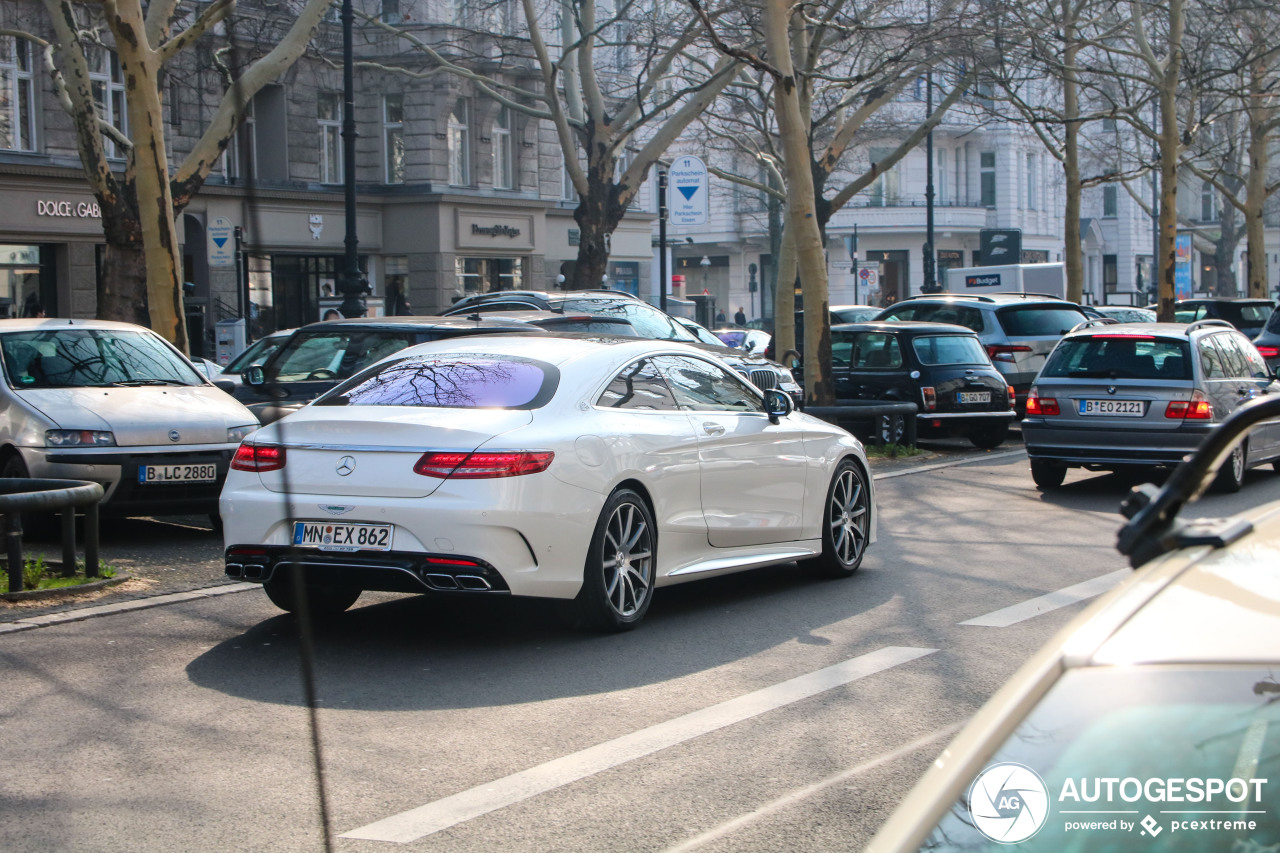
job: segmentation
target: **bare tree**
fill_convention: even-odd
[[[164,133],[164,75],[181,53],[231,19],[237,1],[189,2],[178,0],[43,0],[52,37],[44,38],[35,32],[8,32],[40,45],[60,103],[73,120],[80,158],[101,212],[106,246],[98,289],[98,316],[148,325],[180,348],[187,351],[176,218],[203,185],[235,131],[248,101],[301,56],[331,0],[305,0],[295,9],[275,9],[270,14],[283,23],[277,44],[227,78],[221,99],[202,137],[180,164],[172,167]],[[90,78],[90,56],[109,47],[115,51],[124,73],[128,136],[104,120]],[[123,172],[113,169],[107,155],[110,144],[126,153]]]

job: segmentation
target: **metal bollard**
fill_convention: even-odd
[[[62,563],[61,576],[66,577],[75,576],[76,565],[75,516],[74,508],[67,507],[61,511],[61,535]]]
[[[99,505],[95,502],[85,506],[85,529],[86,533],[85,552],[85,577],[99,577]]]
[[[8,563],[9,592],[18,592],[23,590],[23,568],[24,562],[22,546],[22,526],[20,513],[12,512],[6,515],[6,547]]]

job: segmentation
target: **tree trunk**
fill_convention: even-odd
[[[775,270],[774,346],[777,357],[781,362],[785,353],[796,348],[795,319],[795,297],[796,261],[795,246],[791,238],[790,219],[783,226]]]
[[[1270,292],[1263,214],[1267,194],[1266,186],[1269,169],[1269,145],[1271,141],[1268,130],[1275,109],[1264,105],[1269,101],[1258,92],[1250,100],[1248,111],[1249,125],[1249,143],[1248,147],[1249,169],[1246,188],[1245,225],[1247,244],[1247,280],[1248,296],[1255,298],[1267,298]],[[1270,79],[1255,72],[1252,76],[1253,89],[1261,88],[1258,82]]]
[[[603,162],[588,163],[589,181],[588,192],[580,195],[578,206],[574,209],[574,217],[579,227],[580,241],[572,279],[566,283],[566,288],[575,290],[598,289],[604,286],[607,271],[611,236],[625,213],[625,206],[619,203],[620,187],[614,183],[613,160],[605,157]],[[604,147],[588,145],[588,150]]]
[[[1181,150],[1181,136],[1178,117],[1178,92],[1180,77],[1180,63],[1185,21],[1185,0],[1169,0],[1168,12],[1167,56],[1158,80],[1159,127],[1157,131],[1160,160],[1160,197],[1158,247],[1158,298],[1157,319],[1162,322],[1172,322],[1174,317],[1176,256],[1178,167]]]
[[[1226,297],[1238,296],[1238,284],[1234,261],[1242,230],[1237,211],[1231,204],[1224,204],[1219,215],[1220,232],[1215,244],[1215,252],[1214,267],[1217,281],[1215,295]]]
[[[1063,17],[1065,28],[1064,37],[1067,45],[1064,55],[1063,99],[1064,131],[1063,167],[1065,180],[1064,231],[1064,256],[1066,280],[1066,299],[1081,304],[1083,297],[1084,273],[1083,252],[1080,219],[1082,193],[1079,158],[1079,94],[1075,66],[1078,49],[1073,17],[1070,13],[1069,3],[1064,2]]]
[[[149,328],[150,322],[147,299],[145,251],[140,243],[122,244],[109,241],[104,246],[97,297],[98,301],[96,314],[97,318],[128,322]]]

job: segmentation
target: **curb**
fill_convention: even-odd
[[[111,577],[91,582],[71,586],[43,589],[24,590],[15,592],[0,593],[0,599],[11,602],[61,598],[79,593],[94,592],[129,580],[133,577],[126,573],[120,572]]]

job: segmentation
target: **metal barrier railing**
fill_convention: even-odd
[[[23,591],[22,513],[61,512],[62,575],[70,577],[76,573],[75,509],[83,506],[85,518],[85,577],[97,577],[99,573],[99,503],[105,491],[99,483],[75,480],[4,478],[0,480],[0,514],[5,517],[5,538],[10,592]]]
[[[883,418],[901,418],[903,427],[901,444],[915,446],[917,439],[916,414],[919,406],[912,402],[841,400],[836,406],[805,406],[804,413],[838,425],[846,423],[872,421],[879,427]],[[885,444],[884,434],[895,434],[897,430],[876,428],[872,432],[872,442],[878,446]]]

